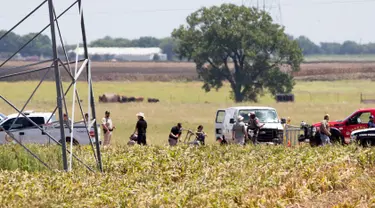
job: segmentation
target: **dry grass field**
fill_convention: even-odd
[[[105,110],[111,110],[113,120],[117,128],[110,148],[102,149],[104,174],[87,172],[77,161],[73,164],[74,171],[69,173],[47,170],[19,146],[5,145],[0,147],[0,201],[2,207],[193,207],[370,207],[375,205],[375,171],[374,167],[375,155],[374,149],[365,149],[351,145],[346,147],[338,146],[315,148],[304,146],[293,148],[278,146],[239,147],[233,146],[222,147],[216,144],[213,135],[214,116],[217,109],[236,105],[228,97],[228,86],[217,92],[204,93],[199,82],[94,82],[95,96],[108,92],[128,95],[159,98],[162,102],[154,104],[143,103],[135,104],[109,104],[97,103],[98,118],[102,117]],[[330,82],[297,82],[295,89],[296,103],[277,103],[268,95],[261,98],[258,104],[246,103],[240,105],[265,105],[275,107],[281,117],[290,116],[294,125],[304,120],[310,123],[320,121],[325,113],[330,113],[333,119],[342,119],[358,108],[374,106],[359,104],[359,96],[361,92],[371,93],[373,82],[369,81],[350,80]],[[201,123],[209,135],[206,147],[189,147],[182,145],[175,147],[166,147],[169,129],[178,122],[182,122],[184,127],[193,129]],[[38,82],[0,82],[1,94],[20,108]],[[135,114],[140,111],[145,112],[148,123],[148,147],[137,146],[127,147],[126,143],[136,121]],[[55,85],[51,82],[45,82],[27,108],[39,111],[51,111],[55,104]],[[29,145],[30,148],[54,169],[61,169],[61,151],[58,147]],[[73,151],[91,166],[96,167],[89,147],[77,147]],[[83,105],[87,106],[87,85],[78,82],[78,89],[83,100]],[[1,102],[0,112],[8,114],[15,111]],[[69,112],[71,109],[72,93],[67,98]]]
[[[178,122],[182,122],[185,128],[195,129],[201,123],[209,135],[208,143],[214,143],[214,120],[217,109],[229,107],[233,105],[268,105],[277,108],[280,117],[291,117],[293,123],[298,125],[303,120],[310,123],[320,121],[325,113],[330,113],[333,119],[342,119],[360,107],[371,107],[371,105],[360,104],[360,93],[368,93],[375,98],[375,94],[369,86],[373,85],[373,81],[355,81],[315,82],[306,82],[298,81],[294,91],[296,103],[277,103],[267,94],[261,98],[259,103],[234,104],[229,97],[229,87],[227,86],[220,90],[206,93],[201,88],[202,83],[198,82],[94,82],[98,119],[102,118],[106,110],[111,111],[113,120],[117,128],[113,137],[113,144],[125,144],[133,130],[136,120],[135,114],[140,111],[144,112],[149,123],[148,140],[150,144],[163,145],[167,143],[167,138],[170,128]],[[0,86],[2,90],[1,95],[8,99],[20,108],[38,82],[1,82]],[[56,101],[55,83],[51,82],[46,82],[41,85],[40,89],[35,95],[26,109],[53,111]],[[98,103],[98,96],[104,93],[115,93],[121,95],[160,99],[160,103]],[[80,82],[77,86],[83,101],[83,105],[87,110],[87,84]],[[0,103],[0,112],[9,114],[15,112],[4,103]],[[71,113],[72,91],[66,98],[68,103],[68,109]],[[78,104],[74,112],[79,113]],[[65,89],[68,84],[64,83]],[[74,119],[81,119],[80,116]]]
[[[195,69],[195,65],[192,63],[180,62],[92,62],[92,76],[95,81],[160,81],[183,80],[191,81],[193,80],[197,80],[197,75]],[[301,71],[293,75],[299,80],[306,80],[310,81],[317,80],[330,80],[353,79],[375,79],[375,62],[328,62],[326,63],[305,63],[301,65]],[[2,75],[11,73],[7,68],[17,67],[23,65],[29,64],[32,62],[25,62],[13,61],[6,64],[4,70],[0,70],[0,76]],[[7,81],[34,80],[38,80],[42,75],[42,73],[35,73],[15,78],[8,78]],[[42,66],[47,67],[51,64],[50,63],[28,68],[31,69]],[[49,80],[53,79],[53,72],[48,76]],[[69,77],[63,73],[64,78],[66,81]],[[20,70],[13,70],[12,73],[16,72]],[[74,63],[70,66],[74,69]]]

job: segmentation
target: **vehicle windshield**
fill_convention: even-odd
[[[356,113],[358,111],[355,111],[352,113],[343,120],[339,120],[342,121],[346,121],[353,117]]]
[[[278,123],[279,121],[276,111],[271,109],[254,109],[250,110],[246,109],[247,110],[240,110],[238,114],[245,118],[243,120],[246,124],[249,120],[249,114],[250,112],[254,112],[256,116],[262,124],[263,123]]]

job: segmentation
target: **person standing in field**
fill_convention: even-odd
[[[105,116],[102,120],[102,125],[104,137],[104,146],[110,145],[111,138],[113,129],[115,129],[114,125],[113,124],[112,119],[110,117],[110,112],[108,111],[105,112]]]
[[[373,115],[370,115],[368,124],[368,128],[375,128],[374,117]]]
[[[68,117],[67,114],[64,113],[63,115],[63,119],[66,126],[67,124],[67,126],[70,130],[71,125],[71,121]]]
[[[235,142],[236,144],[245,145],[245,140],[247,137],[246,127],[244,122],[243,121],[244,118],[242,116],[238,116],[237,118],[237,122],[233,125],[232,134],[232,139],[236,141]]]
[[[87,124],[89,121],[89,117],[88,113],[85,113],[85,120]]]
[[[141,145],[147,145],[146,139],[146,135],[147,123],[145,120],[145,118],[144,113],[140,112],[139,113],[135,115],[138,117],[138,121],[137,121],[135,129],[133,134],[136,134],[137,131],[137,143]]]
[[[182,124],[180,123],[179,122],[176,126],[172,127],[169,135],[168,141],[170,146],[174,146],[177,145],[179,139],[182,133]]]
[[[331,144],[330,139],[329,137],[331,136],[329,124],[329,116],[327,113],[324,117],[324,119],[321,123],[319,131],[320,131],[320,136],[322,144],[322,146],[324,146],[328,144]]]

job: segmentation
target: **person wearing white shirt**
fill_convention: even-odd
[[[110,112],[108,111],[105,112],[105,116],[102,120],[102,125],[104,136],[104,144],[102,145],[106,146],[110,144],[110,142],[112,134],[113,129],[115,129],[115,125],[114,127],[113,124],[111,117],[110,119]]]

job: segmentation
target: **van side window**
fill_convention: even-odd
[[[223,110],[221,110],[217,112],[216,119],[216,123],[223,123],[224,121],[225,115],[225,111]]]

